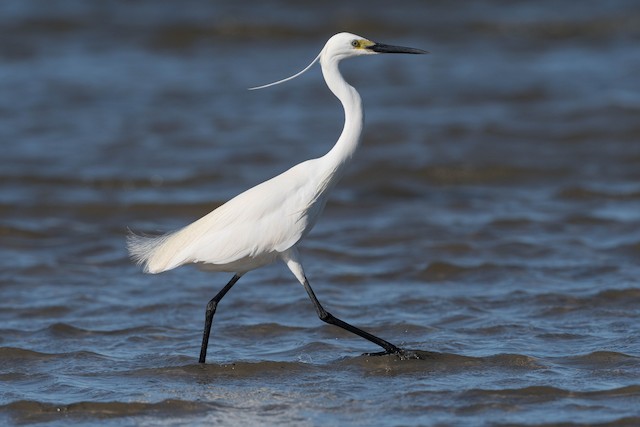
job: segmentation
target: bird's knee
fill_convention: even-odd
[[[207,315],[208,315],[216,310],[217,306],[217,302],[214,300],[210,300],[212,301],[209,301],[206,307],[206,311]]]
[[[333,315],[328,312],[323,310],[323,311],[318,313],[318,315],[321,321],[332,324],[335,318]]]

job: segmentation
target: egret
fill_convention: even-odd
[[[159,236],[141,236],[130,232],[127,243],[130,255],[147,273],[156,274],[190,263],[206,263],[209,270],[234,273],[233,278],[207,303],[199,363],[205,363],[212,322],[218,303],[245,273],[281,259],[305,289],[320,319],[326,323],[335,325],[368,340],[384,349],[380,354],[402,354],[403,350],[389,342],[338,319],[327,311],[318,300],[305,275],[297,247],[299,243],[310,231],[325,207],[329,193],[341,177],[359,145],[364,122],[363,106],[358,92],[343,79],[338,66],[341,60],[352,57],[384,53],[425,54],[429,52],[418,49],[377,43],[350,33],[340,33],[331,37],[316,58],[300,72],[286,79],[250,89],[260,89],[282,83],[299,76],[319,61],[326,84],[344,107],[345,124],[336,144],[324,156],[302,162],[282,173],[243,192],[196,221],[178,230]]]

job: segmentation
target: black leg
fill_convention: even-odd
[[[315,307],[317,313],[320,319],[325,322],[337,326],[368,340],[378,345],[383,348],[387,354],[403,354],[403,350],[394,345],[389,342],[351,325],[335,317],[324,309],[315,295],[305,276],[305,278],[303,285]]]
[[[240,278],[240,277],[237,273],[221,291],[208,302],[206,309],[206,313],[204,329],[199,361],[199,363],[205,363],[208,344],[213,319],[217,306],[219,302]]]

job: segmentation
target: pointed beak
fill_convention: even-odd
[[[413,48],[398,46],[389,45],[380,43],[376,43],[366,48],[372,51],[378,53],[392,53],[415,54],[428,54],[429,52],[424,50]]]

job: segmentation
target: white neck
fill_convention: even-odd
[[[343,106],[345,115],[345,123],[341,134],[338,140],[332,149],[322,158],[326,163],[328,168],[335,171],[335,175],[334,182],[341,177],[344,168],[355,152],[360,142],[360,138],[364,123],[364,115],[361,98],[356,90],[345,81],[340,72],[338,67],[339,59],[333,58],[328,59],[321,55],[320,61],[323,75],[328,86],[335,96],[339,99]]]

